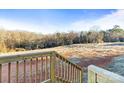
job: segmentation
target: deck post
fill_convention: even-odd
[[[80,83],[83,83],[83,68],[80,72]]]
[[[49,57],[51,57],[50,60],[50,78],[52,83],[56,82],[55,81],[55,60],[56,62],[55,57],[56,59],[55,53],[51,53],[53,54]]]
[[[96,83],[96,73],[88,69],[88,83]]]

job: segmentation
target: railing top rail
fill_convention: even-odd
[[[40,51],[27,51],[25,52],[18,52],[15,54],[6,54],[0,55],[0,64],[5,63],[16,61],[28,58],[32,57],[36,57],[42,55],[51,55],[51,54],[55,52],[53,51],[48,51],[44,52]]]
[[[89,65],[91,66],[88,66],[88,70],[92,71],[97,74],[101,76],[109,78],[111,80],[119,82],[124,82],[124,77],[115,73],[109,71],[99,67],[93,65]]]
[[[67,59],[55,51],[44,51],[46,52],[40,51],[35,50],[33,51],[19,52],[18,52],[14,54],[6,54],[0,55],[0,64],[11,62],[13,62],[25,59],[29,58],[36,57],[43,55],[51,55],[55,54],[57,57],[57,54],[60,58],[60,59],[64,60],[69,63],[73,65],[79,69],[81,70],[83,69],[79,66],[71,62]]]

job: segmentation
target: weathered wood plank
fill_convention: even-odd
[[[88,70],[88,83],[96,83],[96,73],[90,70]]]
[[[55,63],[56,59],[55,61],[55,56],[50,56],[51,60],[50,65],[50,76],[51,82],[55,82]]]
[[[104,69],[93,65],[90,65],[88,68],[88,82],[96,83],[94,82],[103,83],[107,83],[105,82],[114,83],[115,82],[120,83],[124,83],[124,77],[120,75],[114,73]]]
[[[38,58],[36,58],[36,63],[35,61],[36,65],[36,69],[35,67],[36,71],[35,80],[36,84],[38,80]]]
[[[26,59],[31,59],[33,57],[40,57],[41,55],[48,56],[46,55],[50,55],[56,52],[52,51],[48,51],[46,52],[38,51],[28,51],[26,52],[21,52],[14,54],[8,54],[0,55],[0,64],[6,63],[13,62]]]
[[[41,57],[41,82],[43,79],[43,57]]]
[[[19,67],[19,62],[17,60],[16,65],[16,81],[18,84],[18,79]]]
[[[8,63],[8,83],[12,82],[11,81],[11,63]]]
[[[83,70],[84,69],[80,70],[80,83],[83,83]]]
[[[26,80],[26,58],[24,61],[23,71],[24,73],[23,74],[23,79],[25,84]]]
[[[0,84],[2,81],[2,64],[0,64]]]
[[[45,60],[45,80],[49,79],[48,78],[48,67],[47,69],[48,65],[48,60],[46,55]]]
[[[32,83],[32,59],[31,57],[30,64],[30,80]]]

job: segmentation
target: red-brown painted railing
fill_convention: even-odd
[[[47,82],[65,82],[72,83],[70,82],[81,83],[82,81],[82,68],[77,65],[72,63],[68,60],[56,52],[55,51],[45,52],[36,51],[32,52],[32,51],[30,52],[26,52],[9,55],[1,55],[0,58],[0,82],[3,83],[30,83]]]

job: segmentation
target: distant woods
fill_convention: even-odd
[[[96,30],[84,31],[77,32],[75,31],[71,31],[67,33],[62,32],[62,33],[59,32],[52,34],[45,35],[41,34],[37,34],[32,32],[20,31],[9,31],[2,29],[0,31],[0,52],[18,51],[31,50],[36,49],[40,49],[54,47],[64,45],[76,44],[83,43],[95,43],[112,42],[124,42],[124,29],[120,28],[120,26],[116,25],[111,29],[109,29],[105,31],[94,31]]]

